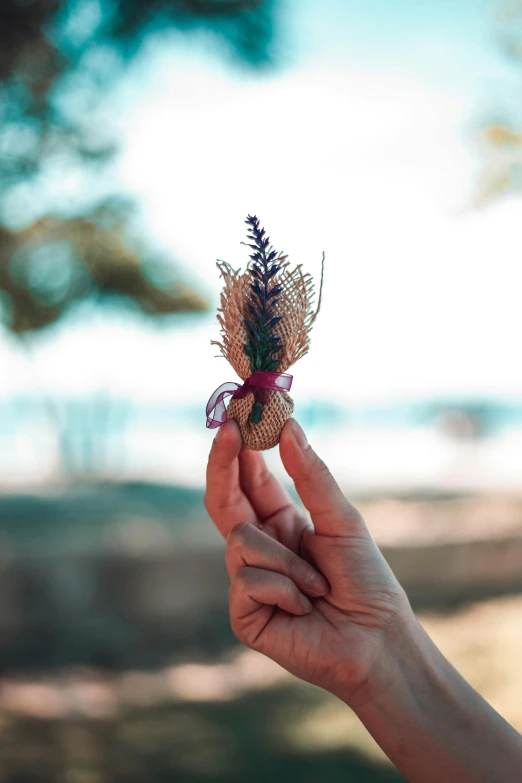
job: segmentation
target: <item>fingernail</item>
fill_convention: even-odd
[[[299,424],[295,419],[292,419],[292,431],[296,441],[301,449],[305,449],[308,445],[307,439],[305,434],[303,430]]]
[[[326,595],[329,591],[329,586],[325,578],[316,572],[309,578],[306,588],[307,592],[312,593],[317,596],[322,596]]]
[[[222,439],[226,430],[227,430],[227,422],[224,422],[218,429],[218,431],[214,439],[216,443],[219,443]]]
[[[301,594],[299,600],[299,604],[303,611],[304,612],[308,614],[312,611],[313,607],[311,603],[305,596]]]

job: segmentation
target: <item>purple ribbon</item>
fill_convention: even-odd
[[[234,399],[240,399],[253,392],[257,399],[264,394],[257,390],[280,391],[289,391],[292,384],[293,376],[286,373],[256,371],[241,384],[233,382],[227,382],[221,385],[211,396],[206,406],[207,428],[217,428],[227,420],[227,413],[224,400],[229,395]]]

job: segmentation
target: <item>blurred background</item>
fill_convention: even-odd
[[[3,0],[0,17],[0,781],[86,783],[161,781],[233,783],[268,780],[388,782],[402,780],[346,707],[238,644],[229,630],[223,547],[203,508],[204,471],[213,433],[205,429],[205,403],[215,388],[235,375],[209,342],[218,337],[219,257],[240,268],[247,260],[244,217],[256,213],[277,247],[318,277],[322,250],[326,253],[325,293],[310,352],[294,369],[295,414],[351,499],[358,505],[425,625],[448,658],[506,718],[522,731],[522,425],[520,224],[522,211],[522,2],[495,0],[322,0]],[[283,478],[276,449],[266,456],[272,469]]]

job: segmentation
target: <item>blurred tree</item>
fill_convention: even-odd
[[[53,323],[62,316],[79,300],[91,298],[101,303],[118,299],[126,299],[135,304],[147,315],[162,315],[183,311],[205,309],[205,300],[180,282],[174,282],[170,273],[170,285],[165,286],[153,281],[169,274],[168,266],[162,260],[150,257],[145,248],[133,247],[124,236],[125,220],[114,212],[114,204],[107,202],[98,206],[91,215],[69,218],[43,217],[21,230],[13,230],[0,226],[0,291],[4,294],[3,311],[5,324],[17,335],[33,331]]]
[[[522,99],[513,108],[509,110],[497,121],[486,124],[482,130],[482,141],[484,150],[485,164],[479,185],[477,203],[482,206],[496,198],[511,192],[522,192]],[[511,0],[501,6],[498,16],[499,37],[503,51],[516,68],[522,68],[522,0]]]
[[[0,177],[5,185],[41,171],[50,158],[77,157],[87,160],[104,162],[113,154],[116,145],[106,137],[106,128],[91,122],[88,113],[103,92],[138,52],[143,42],[151,35],[166,35],[173,27],[187,31],[201,28],[224,43],[230,54],[251,67],[265,67],[271,63],[272,8],[274,0],[117,0],[3,0],[0,6],[0,97],[2,133],[0,139]]]
[[[134,299],[148,315],[203,309],[204,301],[184,288],[167,286],[167,276],[163,274],[163,287],[153,281],[143,249],[129,247],[124,228],[130,212],[114,222],[114,206],[107,202],[86,218],[47,217],[14,231],[9,225],[9,204],[18,184],[31,182],[54,165],[61,170],[84,164],[106,165],[118,147],[108,134],[111,128],[97,118],[94,109],[102,94],[135,55],[146,37],[175,27],[186,30],[203,27],[224,40],[235,57],[252,66],[266,66],[270,61],[269,48],[272,32],[271,2],[252,0],[125,0],[4,0],[0,6],[0,266],[0,291],[4,292],[8,327],[19,333],[49,325],[81,297],[95,293]],[[60,247],[58,268],[62,270],[64,253],[70,256],[69,271],[61,274],[61,283],[53,282],[53,264],[45,261]],[[47,275],[38,271],[45,267]]]
[[[236,60],[253,69],[271,65],[272,15],[274,0],[53,0],[2,0],[0,7],[0,303],[4,325],[32,352],[31,334],[58,321],[78,302],[88,299],[101,305],[126,303],[148,316],[163,316],[184,311],[205,310],[206,300],[181,282],[172,263],[151,253],[143,242],[130,240],[133,206],[115,195],[93,196],[94,203],[72,205],[66,194],[61,205],[49,207],[38,188],[43,179],[77,170],[93,172],[97,182],[119,147],[111,132],[111,117],[97,111],[101,102],[151,36],[167,36],[171,30],[207,32]],[[63,420],[54,401],[47,399],[47,408],[63,431]],[[20,190],[34,212],[28,215],[20,206]],[[55,202],[58,188],[52,188]]]

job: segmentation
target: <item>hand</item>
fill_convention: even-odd
[[[482,783],[493,780],[508,783],[519,779],[522,766],[522,738],[470,687],[438,650],[414,616],[404,593],[374,542],[359,513],[347,501],[327,469],[307,443],[297,422],[287,422],[280,438],[281,459],[313,521],[313,527],[266,468],[260,453],[242,449],[238,426],[230,420],[222,426],[214,442],[208,465],[206,505],[210,515],[227,540],[227,566],[231,578],[230,609],[232,628],[241,641],[267,655],[299,677],[329,690],[350,705],[381,747],[411,783]]]
[[[313,526],[305,513],[293,505],[287,492],[267,470],[261,453],[242,448],[238,426],[230,419],[220,429],[213,443],[207,470],[206,509],[227,541],[226,558],[231,584],[229,599],[232,630],[242,642],[270,657],[296,676],[329,690],[350,703],[366,688],[391,641],[413,615],[405,594],[372,538],[360,514],[346,499],[326,467],[308,444],[300,426],[293,419],[286,423],[280,438],[280,453],[283,464],[312,520]]]

